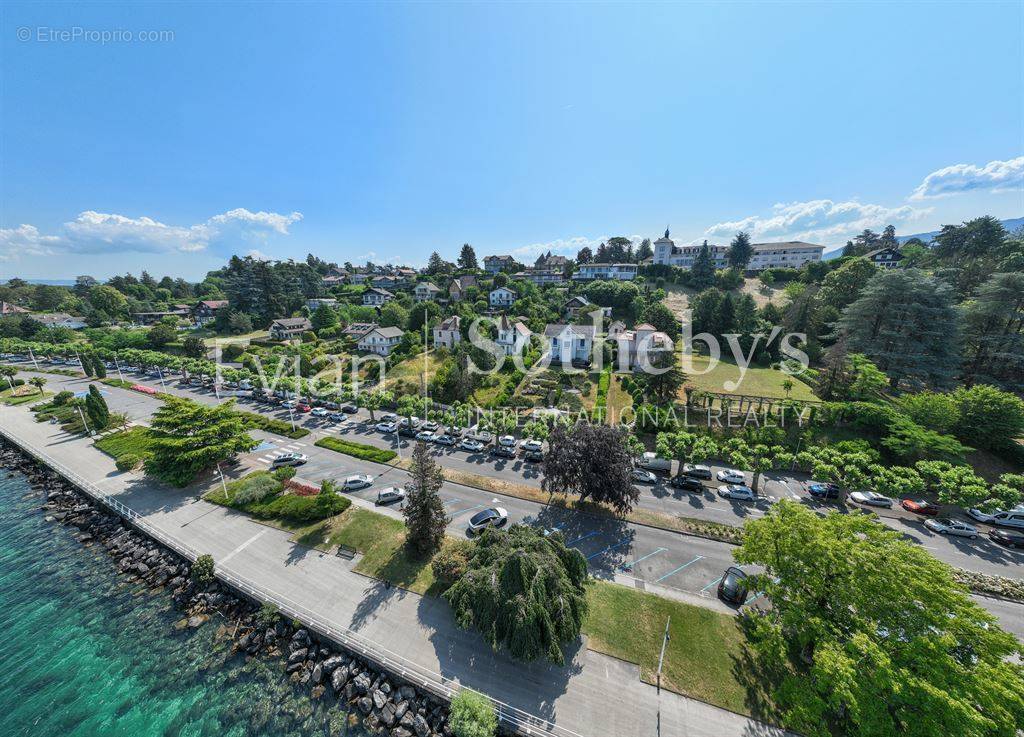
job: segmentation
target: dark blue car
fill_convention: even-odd
[[[819,483],[815,482],[808,485],[807,489],[809,493],[813,498],[821,500],[838,499],[840,495],[840,489],[836,484],[830,483]]]

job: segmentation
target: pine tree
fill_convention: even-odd
[[[749,236],[746,232],[740,231],[734,238],[731,243],[728,255],[728,262],[731,267],[738,268],[746,268],[753,254],[753,249]]]
[[[711,287],[714,283],[715,270],[711,255],[710,249],[706,240],[705,240],[694,261],[691,271],[691,282],[694,288],[700,291]]]
[[[479,268],[477,258],[473,248],[469,243],[464,243],[457,261],[460,268],[468,270],[476,270]]]
[[[86,377],[93,377],[95,370],[91,355],[89,354],[81,354],[80,358],[82,369]]]
[[[92,421],[94,430],[102,430],[108,425],[110,417],[109,414],[109,409],[105,400],[95,384],[90,384],[88,393],[85,400],[85,406],[87,414]]]
[[[645,237],[637,248],[634,257],[637,263],[639,263],[653,256],[653,251],[650,239],[646,238]]]
[[[97,379],[103,379],[107,377],[106,368],[104,363],[97,354],[91,354],[90,358],[92,362],[95,375]]]
[[[403,512],[408,530],[406,543],[418,556],[425,556],[439,550],[443,541],[448,520],[438,492],[443,482],[442,471],[430,454],[425,442],[418,442],[413,452],[410,474],[413,478],[407,486],[407,497]]]

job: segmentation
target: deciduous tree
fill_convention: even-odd
[[[626,442],[624,430],[607,426],[579,423],[571,428],[556,426],[549,435],[549,450],[545,458],[542,488],[550,493],[576,494],[582,499],[609,504],[621,513],[629,513],[639,496],[639,490],[633,485],[631,475],[633,468],[632,457]]]

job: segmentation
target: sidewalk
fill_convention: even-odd
[[[289,534],[254,522],[244,515],[200,500],[195,489],[184,491],[159,487],[138,475],[117,473],[112,459],[92,447],[88,440],[66,436],[58,427],[35,423],[27,410],[0,408],[0,420],[4,433],[61,463],[138,513],[162,533],[193,549],[212,554],[219,569],[287,598],[339,628],[346,628],[415,664],[417,671],[425,670],[483,692],[514,707],[558,725],[557,732],[548,727],[534,730],[591,737],[643,737],[660,734],[687,737],[727,737],[731,735],[783,735],[782,731],[707,704],[652,687],[640,681],[637,667],[579,647],[567,654],[568,666],[560,668],[546,663],[521,664],[491,650],[475,632],[458,629],[445,601],[390,588],[351,571],[352,562],[292,543]]]

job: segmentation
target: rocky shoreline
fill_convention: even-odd
[[[47,521],[74,528],[74,536],[84,545],[104,548],[128,583],[139,583],[169,592],[183,616],[176,627],[199,627],[218,614],[234,625],[232,650],[247,657],[279,658],[295,687],[307,689],[310,700],[334,699],[349,715],[349,722],[358,722],[372,734],[393,737],[451,737],[447,703],[382,670],[331,642],[325,642],[297,623],[275,614],[272,623],[260,615],[260,605],[217,582],[202,588],[191,579],[191,563],[133,528],[49,468],[24,455],[20,449],[0,438],[0,467],[10,474],[21,473],[44,499],[41,508]]]

